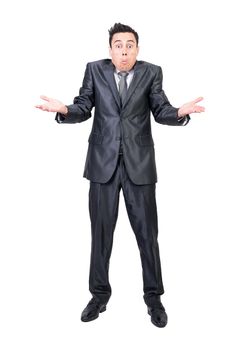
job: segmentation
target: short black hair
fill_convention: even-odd
[[[111,44],[112,40],[114,34],[119,33],[124,33],[128,32],[129,33],[133,33],[133,34],[135,37],[137,45],[138,47],[139,38],[138,33],[133,29],[130,26],[119,23],[115,23],[109,30],[109,44],[111,48]]]

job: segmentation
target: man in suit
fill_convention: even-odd
[[[89,285],[92,298],[82,313],[81,320],[87,322],[96,319],[100,313],[106,310],[106,306],[111,295],[111,288],[108,277],[109,263],[112,248],[113,236],[118,214],[119,194],[122,189],[129,219],[137,240],[141,258],[143,276],[144,298],[152,323],[158,327],[164,327],[167,323],[167,315],[160,297],[164,292],[161,270],[158,240],[157,210],[155,196],[155,190],[157,179],[153,137],[152,139],[150,114],[152,114],[156,122],[176,126],[185,125],[189,122],[191,113],[199,113],[204,111],[204,107],[197,105],[201,97],[178,108],[173,107],[169,102],[162,88],[162,71],[161,67],[142,61],[137,61],[138,49],[138,33],[127,25],[117,23],[109,30],[110,58],[93,62],[87,64],[82,86],[78,96],[74,98],[73,104],[65,105],[60,101],[44,96],[40,97],[47,102],[36,107],[44,111],[57,112],[55,120],[59,123],[80,123],[91,117],[91,110],[95,106],[95,113],[91,132],[88,139],[89,143],[83,176],[90,180],[89,199],[89,208],[91,224],[92,240]]]

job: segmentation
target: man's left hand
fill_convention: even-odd
[[[185,115],[195,113],[200,113],[205,111],[205,108],[202,106],[196,104],[204,99],[202,98],[204,97],[200,97],[196,99],[181,106],[178,111],[178,118],[184,117]]]

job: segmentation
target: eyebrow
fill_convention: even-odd
[[[127,40],[127,42],[130,42],[135,43],[135,41],[133,40]],[[114,43],[118,42],[122,42],[122,41],[118,39],[119,40],[115,40]]]

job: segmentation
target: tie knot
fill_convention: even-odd
[[[125,78],[127,77],[129,73],[125,71],[121,71],[119,72],[118,73],[119,77],[122,78],[122,77]]]

